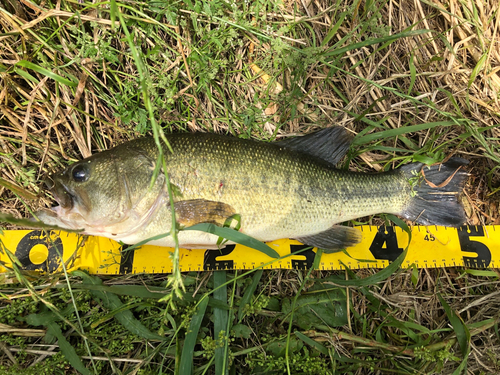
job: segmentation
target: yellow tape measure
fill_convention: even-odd
[[[86,237],[60,231],[22,230],[6,230],[0,237],[2,248],[0,252],[0,272],[5,272],[12,263],[5,248],[17,257],[24,270],[50,272],[62,272],[61,256],[66,265],[67,270],[82,269],[92,274],[103,274],[112,275],[132,273],[170,273],[172,269],[171,254],[174,249],[147,245],[136,249],[130,250],[109,239],[100,237]],[[474,268],[496,268],[500,266],[500,226],[478,226],[455,228],[414,226],[412,230],[412,239],[402,267],[416,266],[422,268],[457,266],[464,266]],[[293,240],[279,240],[267,244],[280,254],[281,258],[275,260],[256,250],[240,245],[229,245],[220,250],[180,249],[180,271],[227,270],[246,270],[261,267],[265,269],[306,269],[313,265],[316,249],[312,249]],[[408,234],[398,227],[359,226],[363,241],[344,252],[322,255],[319,265],[320,270],[340,270],[346,267],[352,269],[385,267],[402,253],[408,244]]]

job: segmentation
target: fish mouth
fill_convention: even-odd
[[[52,194],[54,198],[61,208],[67,210],[71,210],[74,206],[74,202],[75,198],[61,182],[57,179],[52,178],[50,175],[44,179],[44,183],[48,189]]]

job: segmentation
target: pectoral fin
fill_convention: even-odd
[[[299,241],[307,245],[313,246],[324,250],[325,253],[333,253],[342,249],[353,246],[361,241],[361,235],[358,230],[350,227],[336,225],[325,231],[313,235],[296,238]]]
[[[179,201],[174,204],[174,206],[178,223],[186,227],[201,223],[212,223],[221,226],[223,226],[227,218],[237,213],[230,205],[220,202],[201,199],[196,199],[194,200],[189,200]]]

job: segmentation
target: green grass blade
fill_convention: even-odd
[[[118,295],[133,296],[148,299],[148,298],[155,299],[160,299],[171,292],[163,287],[132,285],[113,285],[109,286],[101,285],[77,284],[72,287],[76,290],[81,289],[93,291],[109,292]],[[209,306],[220,309],[229,310],[230,308],[228,304],[210,297],[209,298]],[[197,297],[193,297],[188,294],[182,295],[182,300],[186,301],[190,303],[195,303],[200,299]],[[174,296],[172,300],[177,301],[181,300],[181,298]]]
[[[347,14],[348,13],[344,12],[339,15],[339,18],[336,24],[329,30],[327,35],[323,40],[320,45],[323,46],[327,45],[332,38],[336,35],[338,30],[344,21]]]
[[[47,324],[48,332],[56,337],[61,351],[65,357],[70,363],[72,367],[84,375],[90,375],[93,373],[87,369],[83,363],[73,347],[67,340],[63,334],[59,325],[54,322]]]
[[[245,315],[245,306],[251,303],[252,298],[258,286],[260,281],[263,274],[263,270],[259,268],[254,274],[252,279],[252,283],[247,287],[243,296],[240,302],[240,305],[238,311],[238,321],[241,322]]]
[[[415,55],[412,53],[410,57],[409,63],[410,73],[410,84],[407,93],[407,95],[411,95],[414,85],[416,81],[416,68],[414,62]]]
[[[179,297],[183,295],[181,291],[185,291],[179,267],[179,248],[177,224],[175,214],[174,201],[172,189],[164,155],[163,145],[166,145],[170,152],[174,152],[171,147],[163,132],[163,130],[157,123],[153,106],[148,89],[148,84],[149,70],[143,59],[144,57],[136,44],[134,40],[134,35],[128,31],[128,26],[125,21],[122,13],[118,7],[115,7],[113,11],[118,14],[118,17],[137,68],[144,105],[148,112],[154,139],[159,153],[157,162],[150,182],[152,187],[162,167],[163,173],[168,183],[166,184],[169,201],[171,217],[171,227],[170,232],[174,242],[174,251],[172,259],[173,265],[173,269],[169,279],[168,285],[172,286],[172,292],[171,296],[175,295]],[[169,299],[168,295],[165,299]]]
[[[391,214],[386,214],[386,217],[390,220],[392,221],[409,235],[409,241],[407,242],[411,242],[411,237],[412,235],[410,227],[406,224],[403,220],[396,216]]]
[[[328,349],[326,348],[322,345],[304,334],[299,331],[295,331],[294,334],[301,340],[308,345],[316,349],[321,353],[325,355],[328,355]]]
[[[214,340],[216,340],[217,344],[215,351],[215,375],[226,375],[228,368],[228,359],[225,352],[225,348],[228,334],[226,331],[228,322],[228,311],[223,309],[215,308],[214,311]],[[226,271],[215,271],[213,276],[214,278],[214,298],[227,303],[227,301]]]
[[[351,44],[347,46],[327,53],[326,55],[334,56],[343,54],[349,51],[358,49],[375,44],[392,42],[398,39],[408,37],[424,34],[430,32],[430,30],[421,29],[419,30],[407,31],[385,37],[369,39],[365,41]]]
[[[208,223],[200,223],[182,230],[193,230],[202,231],[208,233],[214,234],[218,236],[237,243],[260,251],[268,256],[272,258],[279,258],[279,254],[273,249],[264,243],[257,240],[247,235],[230,228],[219,227],[214,224]]]
[[[204,317],[205,313],[208,303],[208,298],[203,298],[200,302],[198,306],[197,311],[193,314],[185,339],[180,362],[179,371],[178,375],[188,375],[193,373],[193,358],[194,350],[197,340],[199,330]]]
[[[116,21],[117,15],[116,17],[118,10],[116,0],[111,0],[110,3],[110,13],[111,25],[114,30],[116,26]]]
[[[413,161],[423,163],[430,166],[441,161],[441,160],[436,159],[425,155],[421,155],[415,154],[412,158]]]
[[[22,60],[18,62],[17,61],[16,66],[24,67],[25,68],[30,69],[50,78],[61,84],[63,84],[71,87],[75,87],[79,84],[77,83],[69,80],[49,70],[25,60]]]
[[[448,304],[440,294],[437,295],[452,326],[457,338],[463,358],[463,359],[459,367],[455,370],[453,374],[461,374],[462,372],[466,372],[467,366],[467,362],[468,356],[470,352],[470,333],[468,328],[458,314],[454,311],[451,308]]]
[[[345,280],[335,279],[334,283],[343,286],[367,286],[376,284],[385,280],[392,275],[397,271],[404,260],[407,253],[407,248],[397,259],[382,270],[377,273],[376,274],[363,279]],[[354,273],[348,272],[352,275]]]
[[[466,269],[462,271],[465,273],[478,277],[491,277],[495,279],[498,279],[499,277],[498,273],[492,270],[484,270],[470,269]]]
[[[123,326],[128,331],[138,336],[148,340],[153,340],[164,341],[165,338],[152,332],[133,316],[132,312],[128,310],[122,311],[123,304],[119,298],[119,297],[112,293],[93,290],[91,292],[93,296],[101,301],[105,308],[111,311],[116,311],[115,317]],[[74,271],[73,274],[82,278],[84,284],[98,285],[102,285],[101,279],[97,277],[92,277],[81,271]]]
[[[468,82],[468,87],[469,89],[478,75],[483,69],[485,63],[488,56],[488,53],[484,53],[479,60],[472,71]]]
[[[93,322],[90,326],[91,329],[94,329],[98,327],[102,324],[111,319],[117,314],[118,314],[124,311],[129,311],[135,308],[140,306],[144,306],[146,304],[143,302],[136,302],[138,303],[133,303],[123,304],[116,309],[111,311],[106,314],[105,314],[100,318]]]
[[[361,137],[355,137],[353,141],[353,145],[358,146],[382,139],[399,136],[400,135],[419,131],[429,129],[436,127],[442,127],[456,125],[456,123],[452,121],[440,121],[438,122],[426,123],[422,124],[402,127],[369,134],[365,135]]]
[[[164,287],[147,286],[135,285],[109,285],[111,286],[103,285],[78,284],[73,286],[74,289],[80,289],[98,291],[105,292],[109,292],[117,295],[121,295],[138,297],[146,299],[159,299],[169,293]]]
[[[61,352],[71,365],[75,369],[84,375],[92,375],[92,372],[87,369],[76,352],[74,348],[67,340],[61,330],[60,326],[55,322],[58,318],[55,314],[51,312],[27,315],[26,319],[27,323],[35,326],[39,326],[41,325],[47,327],[47,333],[53,336],[57,339]]]
[[[36,84],[40,83],[39,79],[38,79],[26,71],[22,69],[19,67],[14,67],[13,70],[15,72],[25,79],[25,80],[33,82]]]
[[[29,219],[21,219],[17,218],[12,215],[3,213],[0,212],[0,223],[8,223],[26,227],[30,228],[49,229],[55,229],[67,232],[74,233],[78,233],[83,230],[73,230],[61,228],[54,225],[49,225],[44,223],[40,221],[32,221]]]
[[[5,187],[26,200],[34,200],[38,198],[37,196],[27,190],[12,183],[2,178],[0,178],[0,186]]]
[[[313,265],[313,269],[318,270],[321,264],[321,258],[323,254],[323,250],[321,249],[317,249],[316,255],[314,259]]]

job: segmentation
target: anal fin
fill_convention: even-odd
[[[361,241],[361,233],[356,229],[349,227],[336,225],[327,230],[313,235],[305,236],[295,239],[307,245],[313,246],[324,250],[325,253],[333,253],[348,247],[354,246]]]
[[[178,223],[185,227],[192,226],[201,223],[212,223],[222,227],[227,219],[228,218],[236,213],[232,206],[222,202],[213,201],[202,199],[195,199],[193,200],[186,200],[175,202],[174,206]]]

